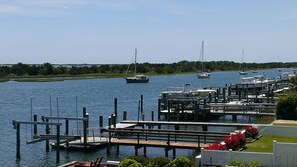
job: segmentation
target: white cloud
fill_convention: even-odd
[[[9,5],[0,4],[0,13],[16,13],[20,10],[19,9],[17,6]]]

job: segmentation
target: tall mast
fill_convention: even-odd
[[[202,41],[201,55],[201,69],[202,73],[204,70],[203,67],[204,69],[203,65],[204,53],[204,41]]]
[[[134,71],[134,75],[136,75],[136,66],[137,52],[137,48],[135,48],[135,59],[134,64],[135,62]]]
[[[242,50],[242,54],[241,67],[242,72],[244,69],[243,68],[244,56],[244,49]]]

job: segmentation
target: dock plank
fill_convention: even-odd
[[[121,139],[115,138],[111,140],[112,145],[113,144],[126,145],[142,145],[154,147],[167,147],[168,145],[167,141],[161,141],[157,140],[151,141],[153,140],[148,141],[144,140],[139,140],[139,142],[138,143],[137,139]],[[169,146],[177,148],[199,148],[198,146],[198,142],[175,142],[171,141],[169,145]],[[207,144],[200,143],[200,147],[206,147],[209,143]]]

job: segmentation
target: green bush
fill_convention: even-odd
[[[157,157],[150,160],[150,161],[153,165],[153,167],[163,167],[170,163],[170,160],[166,157]]]
[[[181,156],[176,158],[168,164],[167,163],[166,167],[192,167],[193,165],[193,164],[190,159],[189,159],[185,157]]]
[[[148,164],[150,161],[151,160],[143,156],[129,156],[126,158],[130,159],[135,160],[140,163],[144,166]]]
[[[142,167],[142,165],[138,162],[135,160],[126,158],[124,159],[119,163],[118,167]]]
[[[277,106],[277,112],[276,112],[278,120],[279,119],[284,119],[293,120],[297,120],[297,93],[295,92],[286,92],[289,94],[286,96],[281,98],[278,103]]]

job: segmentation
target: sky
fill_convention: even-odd
[[[171,63],[185,60],[190,61],[198,61],[200,56],[201,44],[204,40],[204,61],[227,61],[256,63],[275,62],[297,62],[297,0],[291,0],[155,0],[0,0],[0,64],[13,64],[21,62],[28,64],[41,64],[47,62],[54,64],[128,64],[134,61],[134,48],[138,50],[137,63]]]

